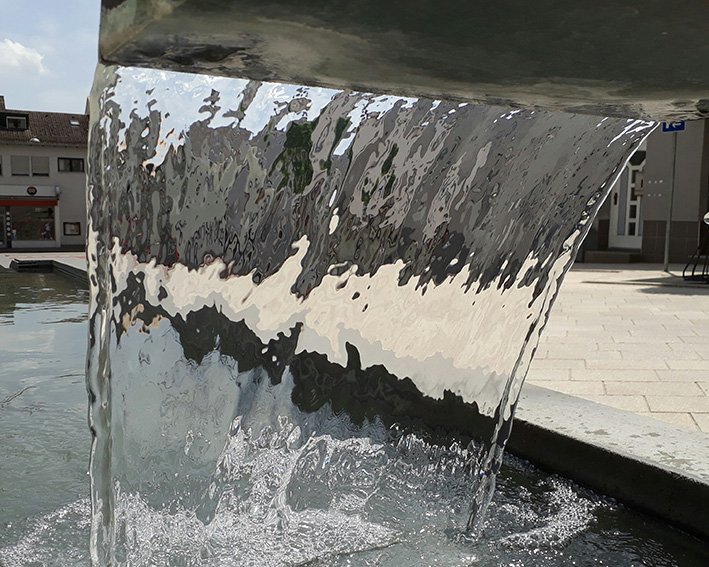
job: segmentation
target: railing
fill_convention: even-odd
[[[709,230],[703,230],[699,245],[694,253],[690,258],[683,270],[683,278],[687,281],[697,281],[709,283]],[[704,218],[704,223],[709,224],[708,220],[709,212]],[[699,270],[701,265],[701,272]]]

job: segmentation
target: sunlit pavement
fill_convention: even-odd
[[[709,433],[709,285],[685,282],[681,277],[681,266],[671,266],[671,276],[661,270],[661,266],[640,264],[614,265],[577,264],[568,274],[555,304],[527,378],[529,383],[664,421],[685,429]]]

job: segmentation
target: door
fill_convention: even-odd
[[[642,227],[641,206],[643,187],[643,172],[646,154],[645,148],[642,147],[634,153],[611,192],[611,215],[609,231],[609,248],[634,249],[640,250],[642,243]]]
[[[6,242],[7,234],[7,208],[0,205],[0,248],[6,248],[7,246]]]

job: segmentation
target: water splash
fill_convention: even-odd
[[[653,527],[648,518],[633,518],[611,501],[579,488],[568,481],[542,474],[522,461],[507,456],[492,506],[480,541],[456,543],[433,530],[422,529],[412,538],[375,549],[338,554],[333,550],[325,550],[320,557],[304,564],[329,567],[352,566],[397,567],[401,565],[431,565],[491,567],[510,565],[517,567],[561,567],[571,564],[616,565],[701,565],[706,553],[701,541],[687,541],[685,547],[676,545],[678,535],[660,525]],[[269,560],[280,559],[279,565],[294,565],[304,555],[300,545],[292,549],[267,549],[265,555],[259,556],[264,547],[264,536],[244,521],[245,517],[230,513],[207,527],[185,510],[163,515],[134,495],[128,497],[122,514],[132,519],[130,557],[134,565],[267,565]],[[79,500],[29,522],[20,539],[8,546],[0,545],[0,564],[4,567],[23,567],[30,565],[53,567],[84,567],[88,562],[89,501]],[[255,546],[240,555],[229,545],[243,546],[256,536]],[[211,538],[217,545],[201,548]],[[285,552],[282,558],[274,557],[274,551]]]
[[[92,293],[88,381],[92,433],[92,561],[96,564],[206,564],[215,556],[222,566],[231,557],[240,564],[338,564],[345,555],[356,562],[383,547],[402,560],[407,546],[423,557],[452,546],[470,564],[466,540],[479,530],[494,487],[519,390],[561,279],[594,215],[624,163],[654,125],[646,122],[478,106],[124,68],[99,67],[92,100],[89,256]]]

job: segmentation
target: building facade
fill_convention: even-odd
[[[619,262],[636,261],[659,263],[664,261],[667,226],[669,221],[669,261],[673,263],[686,263],[697,249],[708,228],[702,219],[709,210],[709,119],[683,123],[681,130],[667,131],[672,129],[659,126],[631,158],[599,212],[579,256],[580,260],[588,262]]]
[[[0,96],[0,249],[7,248],[23,249],[64,248],[79,249],[84,247],[86,234],[86,166],[88,127],[88,116],[68,114],[9,109],[5,105],[4,97]]]

